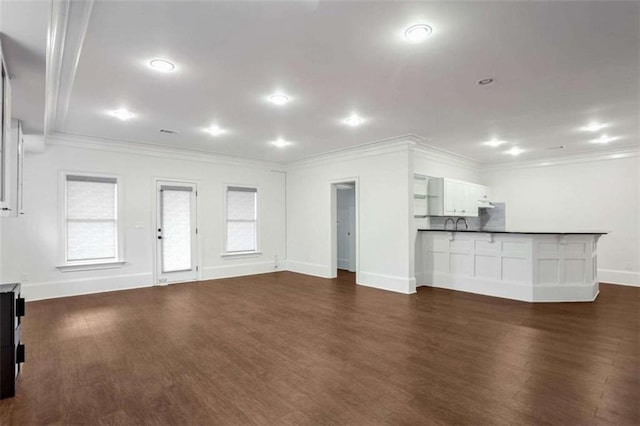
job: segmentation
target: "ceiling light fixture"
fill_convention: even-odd
[[[136,115],[124,108],[119,108],[121,109],[114,110],[109,113],[112,116],[124,121],[128,120],[134,117]]]
[[[226,133],[226,130],[221,128],[217,125],[211,125],[210,127],[205,129],[206,132],[215,137],[223,134]]]
[[[485,145],[492,147],[497,147],[502,145],[506,143],[506,141],[500,140],[494,138],[494,139],[484,142],[482,143]]]
[[[478,84],[481,85],[489,85],[493,83],[494,83],[495,80],[492,78],[486,78],[478,81]]]
[[[174,70],[175,69],[175,65],[171,62],[165,59],[155,58],[157,59],[154,59],[149,62],[149,66],[155,70],[161,72],[170,72]]]
[[[279,148],[283,148],[287,146],[292,145],[292,142],[287,141],[282,138],[278,138],[278,139],[271,142],[270,143],[270,144]]]
[[[352,114],[352,115],[343,120],[344,123],[352,127],[356,127],[362,124],[365,120],[361,117],[356,114]]]
[[[591,132],[596,132],[600,130],[605,127],[606,127],[606,124],[601,123],[597,122],[590,122],[589,124],[580,128],[580,130]]]
[[[427,39],[433,32],[432,27],[426,24],[416,24],[407,28],[404,33],[404,36],[407,41],[411,43],[419,43]]]
[[[510,149],[503,152],[506,154],[508,154],[513,156],[517,156],[524,152],[524,150],[518,147],[514,147]]]
[[[606,135],[601,135],[599,138],[591,140],[591,143],[600,144],[606,144],[617,139],[618,138],[612,137],[610,137]]]
[[[276,105],[280,106],[285,104],[289,102],[290,98],[286,95],[281,93],[277,93],[270,96],[269,97],[269,101]]]

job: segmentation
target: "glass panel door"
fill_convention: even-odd
[[[157,274],[159,283],[180,282],[197,280],[198,274],[196,262],[197,235],[196,220],[196,184],[160,181],[157,187],[157,209],[158,213],[157,226]]]

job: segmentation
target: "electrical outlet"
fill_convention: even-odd
[[[28,281],[28,275],[26,273],[22,273],[21,276],[21,282],[23,283]]]
[[[162,284],[166,284],[168,282],[167,278],[159,278],[158,281],[158,283]]]

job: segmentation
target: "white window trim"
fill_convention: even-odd
[[[224,184],[223,187],[223,236],[223,252],[220,256],[224,259],[256,257],[262,255],[260,248],[260,195],[261,191],[259,185],[233,184]],[[227,205],[227,192],[230,187],[236,187],[254,189],[256,190],[256,249],[253,251],[231,252],[227,252],[227,214],[228,210]]]
[[[101,262],[83,263],[79,262],[56,266],[56,268],[62,272],[73,272],[80,271],[97,270],[118,268],[123,266],[127,262],[121,261],[116,261],[108,260],[110,261]]]
[[[59,172],[59,222],[58,226],[59,238],[59,256],[60,260],[56,268],[64,272],[117,268],[125,265],[124,254],[124,250],[123,203],[123,194],[124,180],[121,176],[107,173],[100,173],[64,170]],[[102,259],[93,261],[89,260],[67,261],[67,197],[66,184],[68,175],[102,178],[111,178],[116,180],[116,224],[117,232],[116,257],[113,259]]]

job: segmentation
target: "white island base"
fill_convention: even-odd
[[[597,241],[603,233],[530,233],[450,231],[422,230],[418,234],[421,255],[416,260],[416,279],[418,284],[517,300],[531,302],[583,302],[595,300],[599,292],[599,285],[597,277]]]

